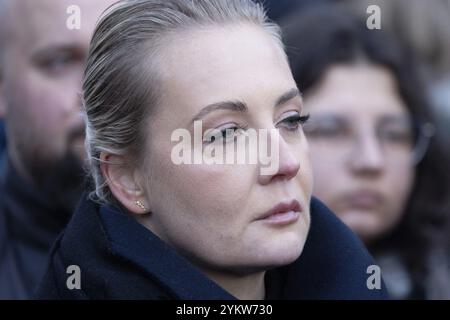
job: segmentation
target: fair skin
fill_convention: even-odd
[[[51,176],[56,167],[64,166],[65,159],[71,159],[71,163],[76,163],[76,168],[66,170],[79,172],[84,158],[84,125],[80,114],[81,108],[80,94],[83,69],[91,35],[100,14],[115,1],[109,0],[17,0],[5,2],[6,13],[0,27],[7,31],[7,37],[1,45],[5,48],[2,62],[3,72],[0,78],[0,114],[4,114],[6,124],[9,156],[14,167],[27,182],[40,186],[45,185],[46,177]],[[81,30],[69,30],[66,26],[66,21],[69,17],[65,10],[73,4],[81,8]],[[53,182],[59,180],[55,175]],[[65,188],[63,184],[57,188]]]
[[[307,143],[299,123],[292,128],[286,119],[290,116],[303,114],[302,101],[282,49],[272,37],[259,27],[248,25],[230,25],[225,27],[210,27],[199,30],[191,30],[175,35],[164,49],[160,81],[163,100],[149,121],[146,169],[126,168],[102,163],[102,171],[114,196],[144,225],[173,247],[214,281],[239,299],[263,299],[265,294],[264,283],[265,270],[290,263],[298,258],[303,248],[310,225],[309,203],[312,191],[312,178]],[[204,130],[234,126],[261,129],[278,129],[280,166],[272,175],[261,175],[259,164],[191,165],[175,165],[171,160],[171,150],[175,144],[170,141],[171,132],[180,127],[193,131],[192,119],[206,106],[213,103],[238,100],[246,104],[247,111],[215,110],[202,117]],[[280,203],[294,199],[300,203],[302,210],[296,220],[288,224],[276,225],[260,219],[261,215]],[[277,105],[280,97],[290,92],[294,92],[287,101]],[[124,161],[107,154],[102,154],[104,160]],[[143,202],[147,210],[136,207],[135,200]]]
[[[310,144],[314,175],[314,194],[323,201],[352,229],[369,245],[392,230],[400,221],[414,181],[414,168],[411,162],[410,154],[405,146],[405,133],[410,132],[405,125],[409,114],[405,105],[399,94],[395,79],[390,71],[382,67],[363,63],[350,65],[334,65],[329,68],[318,85],[305,95],[305,105],[311,116],[311,124],[316,119],[319,123],[315,133],[306,133]],[[377,129],[387,134],[382,142],[377,138]]]

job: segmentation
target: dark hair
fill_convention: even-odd
[[[397,82],[399,91],[412,117],[422,122],[433,122],[431,110],[417,71],[417,64],[410,50],[381,30],[368,30],[366,23],[353,16],[339,5],[333,6],[317,6],[309,10],[286,18],[282,25],[286,47],[294,77],[300,89],[305,92],[317,85],[329,67],[335,64],[352,64],[362,60],[372,64],[383,66],[391,71]],[[381,252],[387,249],[395,250],[403,260],[415,283],[423,282],[426,271],[428,254],[434,245],[444,245],[448,248],[449,237],[447,232],[449,217],[449,186],[450,180],[447,170],[448,163],[436,140],[432,138],[426,154],[416,168],[416,179],[402,220],[392,232],[370,248],[372,253]]]

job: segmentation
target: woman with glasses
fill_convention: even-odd
[[[285,20],[285,38],[295,79],[304,96],[305,107],[311,115],[310,122],[303,127],[310,146],[314,177],[314,194],[327,204],[343,222],[347,224],[366,244],[380,266],[390,294],[395,298],[450,298],[450,276],[446,249],[450,236],[445,232],[450,214],[448,201],[449,179],[446,169],[448,165],[433,139],[435,129],[421,85],[415,72],[417,65],[411,58],[412,54],[380,30],[368,30],[365,21],[357,21],[340,6],[317,7],[300,15],[295,15]]]

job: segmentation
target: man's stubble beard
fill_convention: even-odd
[[[81,195],[84,188],[84,184],[86,175],[83,163],[75,153],[70,150],[61,157],[52,161],[39,160],[31,161],[28,166],[30,170],[30,174],[36,187],[40,190],[40,193],[45,195],[52,207],[59,208],[72,213]]]
[[[71,214],[74,210],[85,187],[86,176],[85,163],[85,159],[80,158],[80,152],[75,151],[74,141],[84,138],[84,127],[81,126],[69,132],[66,141],[65,153],[55,156],[50,156],[42,151],[43,149],[36,147],[25,151],[26,146],[22,144],[23,152],[23,163],[31,180],[38,192],[46,198],[45,201],[53,208],[61,210],[65,213]]]

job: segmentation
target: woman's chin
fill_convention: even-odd
[[[303,250],[306,238],[301,234],[291,234],[283,237],[279,237],[278,239],[274,239],[268,243],[260,250],[260,254],[258,254],[257,259],[260,265],[265,267],[265,269],[269,269],[290,264],[297,260],[300,256]]]

